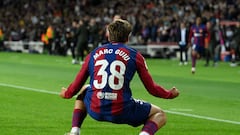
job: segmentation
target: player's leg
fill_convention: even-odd
[[[198,53],[194,50],[193,49],[191,53],[192,59],[191,58],[192,62],[192,69],[191,70],[194,75],[195,72],[196,62],[198,55]]]
[[[146,121],[142,129],[142,130],[139,135],[153,135],[162,127],[166,124],[166,120],[167,120],[166,116],[163,110],[156,106],[152,104],[151,105],[151,109],[150,111],[148,120]]]
[[[209,64],[211,53],[209,48],[205,48],[205,57],[206,61],[205,66],[209,66]]]
[[[83,100],[85,95],[85,92],[86,88],[90,85],[85,85],[85,87],[84,85],[80,91],[80,94],[78,95],[76,100],[75,102],[72,118],[72,128],[69,134],[70,135],[80,135],[80,129],[83,122],[86,117],[87,114],[85,105],[84,104]]]

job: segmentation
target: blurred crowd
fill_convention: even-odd
[[[196,17],[201,16],[203,21],[203,23],[212,22],[213,27],[221,27],[224,35],[233,37],[236,32],[235,25],[219,25],[219,22],[227,20],[228,21],[240,21],[240,0],[157,0],[76,0],[4,0],[0,2],[0,33],[2,36],[1,41],[16,41],[20,40],[25,41],[42,41],[46,44],[54,44],[54,47],[50,46],[51,53],[63,54],[64,56],[66,48],[72,47],[70,45],[66,45],[68,40],[79,37],[74,35],[74,29],[79,28],[79,20],[83,21],[83,22],[88,29],[88,41],[94,48],[100,43],[107,42],[105,33],[106,25],[112,21],[113,17],[117,14],[131,22],[134,26],[131,38],[128,44],[147,44],[153,42],[176,42],[177,29],[183,20],[188,28],[195,22]],[[50,26],[52,30],[52,37],[48,37],[47,30]]]

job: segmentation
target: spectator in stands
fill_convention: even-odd
[[[150,35],[150,30],[148,25],[146,21],[145,23],[144,21],[141,32],[141,36],[143,40],[143,44],[146,45],[148,42]]]
[[[192,74],[194,74],[196,69],[195,70],[196,64],[196,60],[200,58],[202,56],[203,56],[204,51],[204,47],[206,34],[206,27],[205,25],[201,23],[201,17],[197,17],[196,20],[195,24],[191,26],[190,31],[188,42],[190,47],[190,44],[192,48],[191,52],[192,60],[192,66],[191,70]]]
[[[134,40],[134,44],[142,44],[143,37],[141,35],[142,31],[141,26],[154,22],[154,27],[156,23],[158,29],[156,32],[156,27],[149,29],[149,34],[147,42],[152,42],[175,41],[173,34],[175,30],[175,21],[178,25],[183,19],[187,23],[194,23],[195,16],[204,16],[206,20],[214,20],[216,19],[234,21],[238,20],[240,0],[231,2],[222,0],[216,1],[212,0],[190,1],[160,0],[150,0],[152,1],[136,0],[132,1],[126,0],[117,0],[111,1],[107,0],[95,1],[88,0],[79,2],[78,0],[65,1],[65,0],[36,1],[32,0],[8,0],[1,5],[0,6],[0,22],[4,28],[5,39],[10,40],[20,40],[23,36],[26,40],[30,40],[34,39],[36,41],[41,39],[41,31],[46,29],[48,23],[53,24],[54,28],[56,23],[60,29],[64,30],[67,23],[71,22],[76,18],[84,16],[82,15],[94,16],[99,25],[100,28],[104,28],[106,24],[112,21],[113,14],[119,14],[123,15],[122,18],[124,18],[131,22],[134,26],[132,35]],[[104,41],[105,35],[104,30],[102,30],[102,38]],[[18,27],[20,25],[23,27]]]
[[[181,22],[179,28],[177,30],[177,41],[180,48],[180,61],[179,65],[184,65],[182,64],[187,65],[188,63],[188,42],[189,30],[186,26],[185,22]]]

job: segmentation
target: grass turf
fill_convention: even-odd
[[[141,83],[137,75],[136,75],[131,83],[134,98],[143,99],[159,106],[165,110],[185,113],[238,122],[238,124],[234,124],[191,117],[167,113],[168,118],[168,122],[166,126],[156,133],[159,135],[161,134],[168,135],[238,135],[240,131],[240,115],[240,67],[230,67],[229,63],[221,62],[218,67],[203,67],[204,61],[198,61],[195,75],[190,74],[190,65],[186,66],[178,66],[178,60],[147,59],[149,70],[156,82],[169,89],[174,85],[180,90],[181,94],[177,99],[171,100],[159,99],[148,94]],[[1,135],[11,135],[16,134],[33,135],[53,135],[51,134],[61,135],[69,131],[71,124],[71,119],[74,102],[74,98],[69,100],[61,99],[58,95],[54,94],[45,93],[30,91],[23,88],[16,88],[2,85],[6,84],[49,91],[59,93],[62,86],[67,87],[74,78],[81,65],[70,65],[71,57],[66,57],[30,54],[12,53],[6,53],[0,52],[0,59],[0,126]],[[91,135],[137,135],[141,127],[134,128],[127,125],[119,125],[103,122],[97,122],[88,116],[82,127],[82,134]]]

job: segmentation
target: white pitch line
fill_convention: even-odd
[[[236,121],[227,120],[223,119],[213,118],[214,117],[203,116],[199,115],[191,114],[180,112],[166,110],[164,111],[171,114],[174,114],[184,116],[195,118],[203,119],[208,120],[221,122],[233,124],[240,125],[240,122]]]
[[[14,88],[20,89],[28,91],[32,91],[37,92],[51,94],[55,94],[55,95],[59,94],[59,93],[46,90],[42,89],[31,88],[23,86],[14,85],[10,84],[0,83],[0,86],[2,86]]]
[[[236,121],[227,120],[223,119],[221,119],[205,116],[198,115],[186,113],[173,111],[167,110],[164,111],[171,114],[174,114],[184,116],[195,118],[203,119],[208,120],[220,122],[233,124],[240,125],[240,122]],[[37,92],[44,93],[57,95],[59,94],[58,92],[54,92],[42,89],[31,88],[23,86],[14,85],[10,84],[0,83],[0,86],[2,86],[14,88],[20,89],[28,91],[32,91]]]

